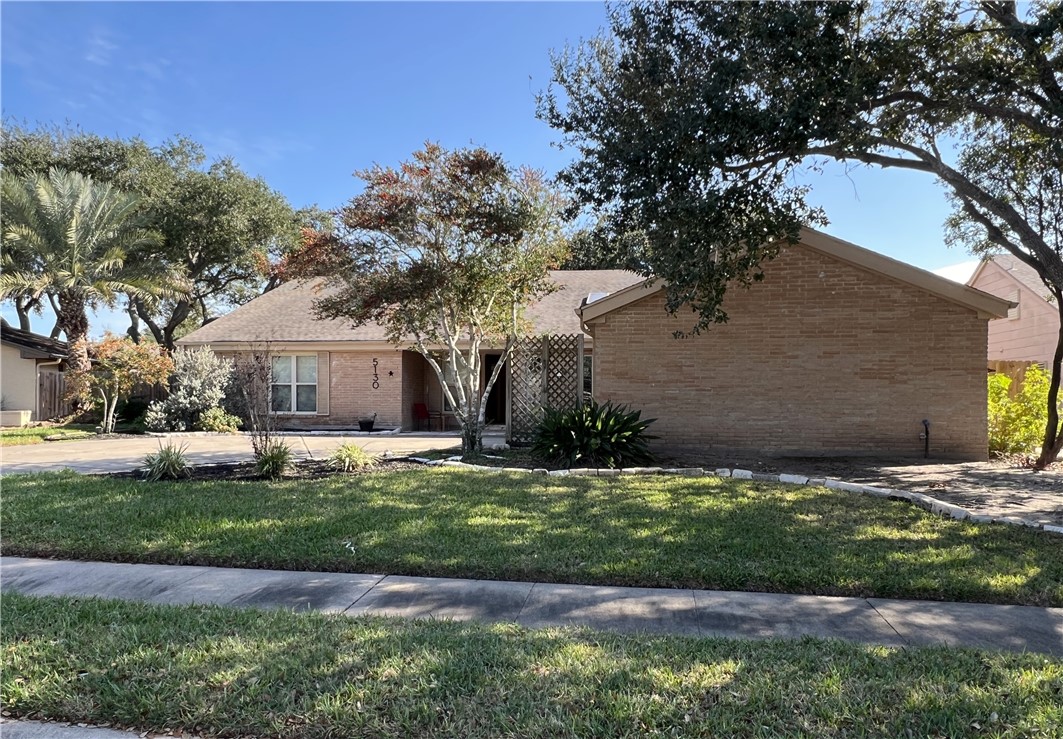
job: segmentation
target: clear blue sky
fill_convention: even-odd
[[[203,143],[212,157],[232,155],[246,171],[263,177],[297,207],[314,203],[326,208],[341,205],[359,189],[351,173],[374,162],[397,164],[429,138],[450,147],[475,143],[502,153],[508,161],[556,172],[570,155],[551,146],[557,135],[535,116],[534,94],[550,82],[549,52],[593,35],[607,23],[604,3],[42,3],[4,1],[0,7],[0,101],[4,115],[32,123],[71,123],[104,135],[141,136],[153,144],[180,132]],[[941,188],[926,174],[859,169],[848,173],[834,165],[810,180],[813,201],[826,208],[834,235],[930,270],[971,257],[944,247],[942,224],[949,210]]]

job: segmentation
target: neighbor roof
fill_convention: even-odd
[[[1010,254],[997,254],[991,256],[980,264],[978,269],[973,273],[968,281],[969,285],[973,283],[986,263],[991,261],[1041,298],[1047,301],[1051,298],[1051,294],[1037,271],[1024,262]]]
[[[1004,317],[1013,303],[968,286],[959,284],[932,273],[806,227],[800,234],[800,244],[842,261],[916,287],[950,301],[976,311],[981,315],[994,318]],[[651,278],[604,298],[591,302],[579,309],[583,321],[588,321],[611,312],[663,289],[667,285],[663,280]]]
[[[0,328],[0,342],[20,348],[22,358],[29,359],[40,359],[49,358],[56,359],[68,357],[68,343],[2,324]]]
[[[374,322],[354,329],[347,321],[336,319],[315,319],[312,303],[321,296],[322,279],[317,281],[285,283],[178,340],[181,345],[216,345],[238,342],[274,342],[280,344],[312,342],[378,342],[386,340],[385,330]],[[577,271],[551,271],[550,276],[560,288],[527,308],[525,314],[537,334],[576,334],[583,333],[575,310],[588,294],[598,292],[611,293],[642,281],[642,276],[624,270],[581,270]]]

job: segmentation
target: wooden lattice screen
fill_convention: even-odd
[[[584,337],[580,335],[553,335],[527,338],[518,341],[510,358],[508,389],[508,440],[512,445],[529,444],[546,408],[561,409],[577,407],[582,403]]]

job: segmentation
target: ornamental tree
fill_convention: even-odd
[[[563,236],[562,199],[538,171],[512,168],[497,155],[478,147],[451,151],[430,143],[397,168],[375,166],[357,173],[366,188],[337,213],[340,227],[331,237],[332,256],[322,261],[329,273],[324,293],[314,306],[319,317],[349,319],[355,326],[374,321],[384,327],[392,344],[409,346],[421,354],[434,372],[462,427],[463,454],[480,453],[487,398],[525,327],[521,306],[552,289],[547,272],[565,258],[567,245]],[[481,349],[501,346],[502,359],[481,383]]]
[[[540,115],[561,131],[564,145],[576,148],[580,157],[561,175],[582,202],[609,218],[619,232],[642,232],[644,271],[666,278],[669,310],[689,303],[700,317],[694,331],[727,318],[721,302],[728,286],[752,284],[782,244],[796,242],[800,227],[824,222],[824,215],[793,175],[831,159],[860,166],[895,167],[923,172],[941,182],[956,204],[949,237],[977,251],[1005,250],[1038,271],[1063,313],[1063,244],[1059,236],[1063,153],[1063,3],[1033,2],[1018,12],[1015,2],[933,2],[633,3],[611,8],[611,33],[554,57],[555,85],[540,96]],[[1050,463],[1063,448],[1063,431],[1057,410],[1063,348],[1063,328],[1051,370],[1048,417],[1038,466]]]
[[[103,412],[102,428],[104,433],[113,433],[117,408],[120,400],[141,384],[152,385],[165,382],[173,368],[173,364],[165,349],[155,344],[137,344],[125,337],[120,338],[109,334],[97,343],[81,339],[82,348],[91,360],[91,370],[73,370],[67,374],[68,387],[81,394],[98,396],[102,402]]]

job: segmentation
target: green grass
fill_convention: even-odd
[[[811,639],[762,642],[618,635],[571,629],[527,630],[517,626],[249,611],[6,595],[0,641],[4,651],[0,698],[9,713],[161,731],[172,730],[224,736],[317,737],[646,737],[1016,736],[1057,736],[1063,721],[1063,662],[1048,657],[941,648],[890,649]]]
[[[0,430],[0,446],[12,446],[36,444],[43,443],[48,436],[62,436],[64,440],[87,438],[95,436],[95,427],[87,424],[72,424],[64,426],[32,427],[4,429]]]
[[[529,474],[426,468],[306,481],[153,483],[60,473],[6,476],[3,481],[2,546],[3,554],[98,560],[465,577],[473,578],[913,598],[1063,606],[1063,537],[1042,531],[999,525],[981,525],[934,516],[909,504],[819,488],[706,477],[551,478]]]

